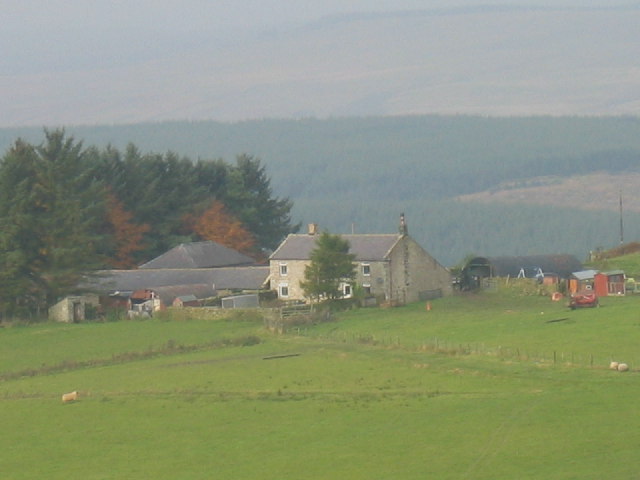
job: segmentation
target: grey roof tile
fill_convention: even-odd
[[[398,234],[345,234],[339,236],[350,243],[350,252],[356,255],[356,261],[382,261],[387,259],[392,248],[402,237]],[[290,234],[270,257],[271,260],[305,260],[309,259],[311,251],[316,247],[316,242],[318,236],[302,234]]]
[[[204,242],[183,243],[175,247],[161,255],[139,267],[141,269],[170,269],[193,268],[204,268],[238,266],[255,264],[254,259],[237,251],[212,241],[202,241]]]

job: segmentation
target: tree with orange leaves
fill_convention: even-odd
[[[209,208],[191,222],[193,231],[203,240],[211,240],[245,254],[255,257],[256,251],[255,249],[256,243],[254,236],[244,227],[240,221],[228,213],[223,203],[215,199]]]
[[[133,214],[125,209],[123,203],[111,192],[107,192],[107,205],[106,220],[108,224],[108,228],[111,232],[115,249],[113,256],[109,259],[109,263],[114,267],[119,268],[130,268],[136,265],[134,254],[144,249],[143,239],[144,235],[151,228],[146,224],[136,224],[132,222]]]

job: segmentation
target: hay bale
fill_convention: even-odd
[[[618,370],[619,362],[613,361],[611,361],[610,366],[609,368],[613,370]]]
[[[629,366],[625,363],[619,363],[617,370],[620,372],[625,372],[629,370]]]

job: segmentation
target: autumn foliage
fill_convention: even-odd
[[[254,236],[235,217],[228,213],[223,203],[215,199],[209,208],[204,211],[199,217],[195,218],[191,217],[189,220],[192,230],[203,240],[210,240],[238,251],[251,256],[255,256],[256,244]]]
[[[109,192],[107,195],[107,206],[106,219],[113,236],[113,240],[115,251],[109,262],[113,267],[120,268],[131,268],[135,265],[134,253],[140,251],[145,248],[143,241],[144,235],[151,228],[146,224],[135,224],[132,220],[134,215],[125,209],[122,203],[113,193]]]

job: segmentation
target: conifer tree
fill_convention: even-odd
[[[1,161],[0,170],[0,266],[2,286],[9,285],[10,289],[3,289],[2,298],[5,311],[13,311],[17,306],[37,311],[44,309],[58,298],[74,290],[83,274],[101,266],[104,259],[97,253],[104,247],[104,238],[99,232],[104,213],[104,190],[100,182],[91,176],[84,162],[82,144],[66,136],[62,130],[45,131],[46,140],[43,144],[35,147],[19,139]]]
[[[293,203],[287,198],[281,198],[273,197],[270,181],[265,168],[258,159],[248,155],[239,155],[236,160],[236,165],[231,168],[223,202],[228,206],[230,213],[237,217],[247,229],[253,233],[259,246],[264,249],[274,249],[286,234],[295,232],[299,229],[299,225],[292,225],[290,213]]]

